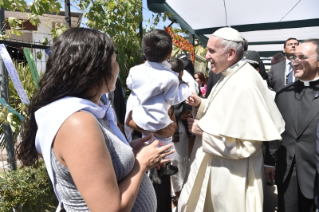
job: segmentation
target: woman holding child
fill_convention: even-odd
[[[23,166],[31,166],[39,161],[39,153],[43,157],[56,194],[66,211],[123,211],[156,212],[156,197],[151,181],[145,174],[146,170],[150,169],[160,164],[169,162],[165,157],[169,155],[174,151],[167,151],[172,145],[157,148],[158,140],[146,146],[145,141],[151,139],[151,135],[141,139],[133,141],[129,144],[114,122],[114,115],[108,106],[102,104],[100,99],[103,94],[113,91],[119,70],[113,44],[108,36],[96,30],[79,28],[73,28],[68,30],[56,39],[52,47],[52,53],[48,60],[45,73],[39,83],[39,89],[32,97],[27,120],[23,123],[22,140],[18,148],[18,157]],[[173,131],[168,129],[158,133],[165,137],[171,136]]]

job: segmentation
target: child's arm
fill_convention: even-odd
[[[158,135],[160,137],[169,137],[173,135],[177,128],[177,127],[176,123],[173,122],[166,127],[155,132],[153,132],[154,135]],[[141,128],[136,124],[132,118],[132,111],[131,111],[128,116],[126,121],[126,125],[127,125],[133,129],[146,134],[152,133]]]
[[[179,81],[179,85],[186,84],[189,88],[189,84],[184,81],[180,79]]]
[[[172,80],[168,82],[164,89],[164,99],[171,105],[175,105],[185,100],[190,96],[191,92],[191,91],[188,87],[188,85],[183,83],[180,85],[179,86],[179,81],[175,80]]]
[[[126,82],[127,88],[130,88],[128,89],[133,90],[133,82],[131,74],[131,71],[130,71],[127,77]]]
[[[176,119],[173,106],[172,105],[169,109],[168,114],[171,120],[175,123],[176,123]]]

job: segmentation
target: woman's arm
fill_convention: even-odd
[[[96,120],[92,115],[85,112],[77,112],[69,117],[64,123],[59,130],[54,141],[53,149],[56,156],[60,163],[68,168],[77,187],[89,208],[91,212],[99,211],[103,211],[107,208],[108,211],[130,211],[134,205],[141,181],[146,170],[160,164],[161,159],[173,152],[165,153],[165,151],[172,146],[169,145],[157,149],[158,141],[155,141],[151,144],[142,148],[137,154],[134,166],[131,172],[121,181],[117,182],[110,154],[106,145],[104,136]]]

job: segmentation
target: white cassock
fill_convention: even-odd
[[[197,212],[262,212],[263,206],[263,190],[262,185],[263,163],[263,158],[261,148],[263,141],[282,140],[280,135],[284,130],[285,124],[279,111],[274,102],[273,98],[258,72],[242,60],[223,72],[220,80],[215,86],[207,100],[203,99],[199,107],[196,119],[199,119],[198,125],[203,131],[203,136],[197,136],[195,142],[191,158],[191,166],[189,175],[180,196],[178,206],[178,211]]]

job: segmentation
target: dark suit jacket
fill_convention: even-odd
[[[117,116],[118,122],[123,125],[124,125],[124,121],[126,112],[126,104],[125,99],[123,94],[123,90],[119,78],[117,78],[116,84],[116,88],[114,91],[114,93],[113,106]]]
[[[211,71],[209,73],[209,77],[208,79],[206,92],[205,97],[206,98],[208,97],[212,89],[216,83],[217,83],[220,78],[222,74],[221,73],[217,74]]]
[[[286,64],[286,60],[271,66],[270,72],[268,73],[268,77],[267,82],[269,87],[271,88],[276,92],[277,92],[282,88],[285,86],[285,76]]]
[[[304,121],[302,130],[298,132],[297,108],[298,104],[297,105],[296,95],[298,87],[301,82],[299,80],[285,87],[276,94],[276,103],[286,123],[284,132],[282,135],[282,141],[276,146],[276,141],[269,143],[269,151],[266,151],[265,162],[266,165],[274,165],[274,161],[273,158],[275,158],[276,166],[275,180],[277,185],[281,185],[286,179],[291,167],[294,157],[296,163],[299,186],[303,195],[309,199],[314,199],[314,190],[316,175],[316,136],[317,128],[319,120],[319,98],[314,98]],[[268,153],[273,153],[272,158]]]
[[[317,178],[316,184],[315,199],[315,201],[318,208],[319,204],[319,126],[318,124],[317,133],[316,148],[316,155],[317,171],[317,175],[316,180]]]

